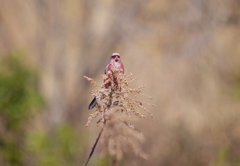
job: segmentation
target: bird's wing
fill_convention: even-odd
[[[109,64],[108,64],[105,69],[104,72],[104,74],[107,74],[107,69],[108,71]]]

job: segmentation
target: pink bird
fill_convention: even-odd
[[[110,71],[113,69],[111,68],[116,68],[122,70],[122,73],[124,73],[124,67],[122,63],[120,58],[120,54],[116,53],[113,53],[110,58],[109,64],[107,65],[105,69],[104,74],[107,74],[109,70]],[[96,106],[97,102],[96,96],[89,105],[88,109],[92,109]]]

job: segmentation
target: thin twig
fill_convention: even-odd
[[[84,165],[84,166],[88,166],[87,165],[92,155],[93,154],[97,144],[100,138],[103,131],[103,128],[102,128],[95,142],[89,155],[85,164]]]
[[[112,162],[112,166],[117,166],[118,164],[118,160],[117,162],[116,156],[114,156]]]

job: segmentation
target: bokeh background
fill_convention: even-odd
[[[87,107],[92,98],[90,94],[92,87],[83,77],[84,75],[95,79],[101,84],[101,76],[111,54],[115,52],[120,53],[124,64],[126,73],[132,72],[137,79],[131,84],[132,88],[144,84],[148,86],[142,91],[153,97],[152,103],[157,104],[155,108],[149,108],[154,115],[154,121],[149,117],[135,122],[135,126],[139,128],[144,133],[146,141],[141,145],[149,157],[148,161],[136,157],[131,153],[126,154],[120,164],[127,166],[208,166],[240,166],[240,0],[234,0],[135,0],[67,0],[0,0],[0,130],[0,166],[75,166],[83,164],[100,130],[93,121],[89,127],[85,127],[89,113]],[[88,165],[110,165],[112,157],[106,156],[101,157],[100,143]]]

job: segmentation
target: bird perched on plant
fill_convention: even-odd
[[[120,69],[121,73],[124,73],[124,67],[122,63],[120,58],[120,54],[116,53],[113,53],[110,58],[110,60],[104,71],[104,74],[107,74],[109,70],[110,72],[113,68]],[[96,96],[89,105],[88,109],[92,109],[96,106],[97,102]]]

